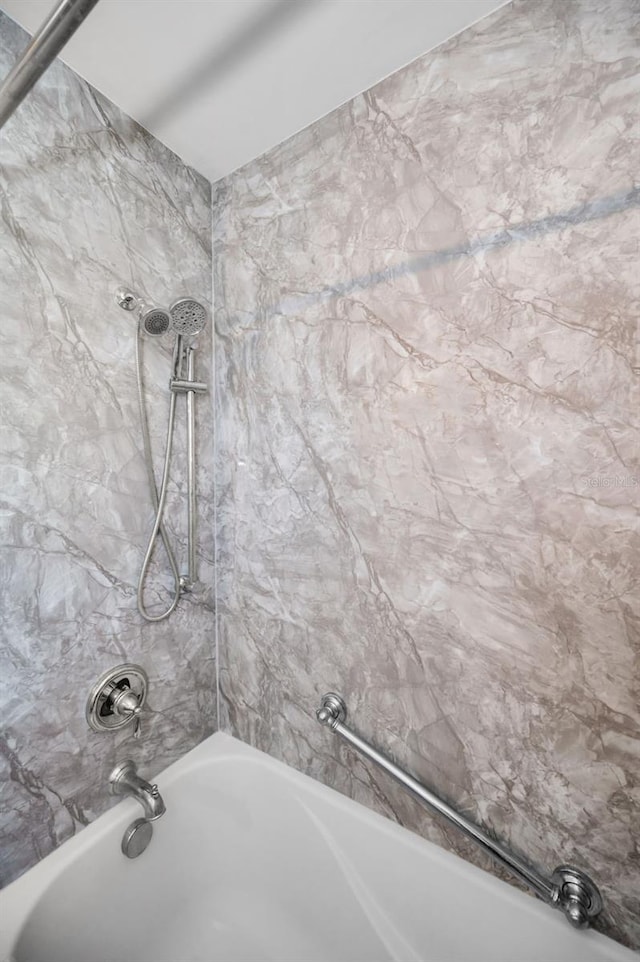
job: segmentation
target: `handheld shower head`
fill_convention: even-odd
[[[206,308],[194,298],[185,297],[177,300],[170,307],[171,326],[175,333],[182,336],[191,337],[201,333],[208,321],[208,313]]]
[[[155,337],[165,334],[171,326],[171,318],[169,312],[162,308],[157,307],[141,302],[139,305],[138,314],[140,323],[145,332],[150,335]]]

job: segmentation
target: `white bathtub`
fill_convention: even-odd
[[[167,806],[147,851],[134,861],[122,856],[119,845],[124,828],[142,812],[136,802],[125,800],[0,893],[0,958],[14,962],[286,962],[375,962],[379,960],[419,962],[556,962],[638,962],[638,956],[597,933],[575,931],[557,912],[310,779],[223,734],[216,734],[156,778]]]

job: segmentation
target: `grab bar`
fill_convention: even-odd
[[[586,874],[572,866],[562,865],[556,868],[549,879],[491,837],[486,831],[467,819],[361,738],[344,723],[347,711],[345,702],[340,695],[331,692],[324,695],[316,715],[318,721],[339,735],[360,753],[377,764],[430,809],[439,814],[473,840],[482,850],[528,886],[537,895],[547,903],[562,910],[571,924],[579,928],[586,927],[602,910],[602,898],[596,885]]]

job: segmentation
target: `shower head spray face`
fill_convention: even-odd
[[[171,326],[176,334],[189,337],[199,334],[206,326],[208,319],[207,309],[199,302],[193,298],[185,297],[174,302],[171,306],[170,310]]]
[[[160,336],[166,333],[171,327],[171,318],[169,312],[164,309],[141,303],[139,309],[139,320],[142,327],[146,333],[152,336]]]

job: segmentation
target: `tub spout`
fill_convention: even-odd
[[[148,783],[137,774],[137,767],[133,761],[127,760],[116,767],[111,773],[109,781],[111,794],[118,796],[131,796],[138,800],[143,807],[145,818],[149,821],[156,820],[164,814],[166,809],[163,799],[159,792],[157,785]]]

